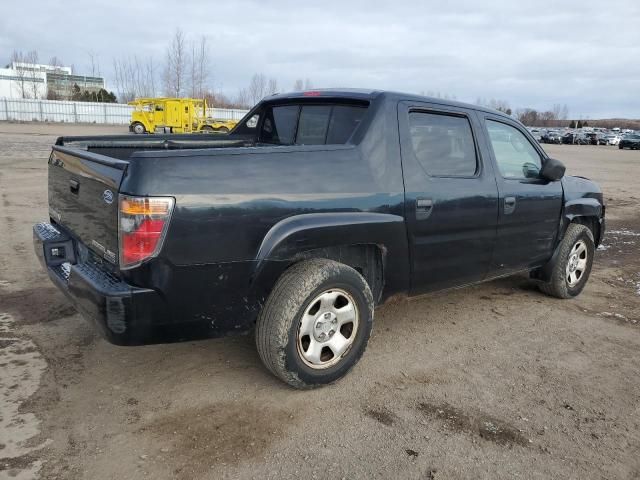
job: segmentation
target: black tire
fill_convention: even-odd
[[[255,335],[258,353],[265,366],[276,376],[293,387],[302,389],[322,386],[333,382],[344,376],[358,361],[365,351],[372,328],[374,311],[374,303],[372,293],[365,279],[354,269],[346,265],[327,259],[313,259],[293,265],[281,276],[268,298],[258,318]],[[352,323],[352,330],[348,336],[349,346],[341,355],[327,361],[336,363],[326,367],[322,366],[311,367],[303,357],[304,340],[300,338],[303,316],[320,303],[317,297],[344,291],[354,304],[356,321]],[[316,319],[312,320],[314,324],[325,315],[319,305]],[[320,350],[322,355],[333,354],[331,350],[325,351],[328,347],[323,346]],[[332,308],[342,308],[333,303]],[[315,339],[316,345],[324,345]]]
[[[587,282],[591,271],[594,257],[595,249],[593,234],[589,228],[580,224],[574,223],[570,224],[560,245],[552,269],[551,277],[549,282],[540,284],[540,290],[551,296],[563,299],[572,298],[580,294]],[[577,254],[576,246],[581,244],[586,247],[585,254],[585,266],[581,273],[577,276],[578,270],[574,270],[572,273],[575,277],[570,277],[571,262],[577,262],[581,260],[581,254]],[[570,279],[578,280],[572,284]]]
[[[214,133],[214,131],[213,127],[205,125],[205,126],[202,127],[200,131],[203,133],[208,134]]]
[[[223,126],[224,127],[221,127],[215,130],[218,132],[223,133],[228,133],[229,131],[229,129],[228,128]]]
[[[131,126],[131,131],[135,134],[142,134],[146,133],[146,129],[145,129],[144,125],[138,122],[134,122]]]

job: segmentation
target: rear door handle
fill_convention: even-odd
[[[421,220],[425,219],[429,217],[433,209],[433,200],[431,199],[418,197],[416,200],[416,219]]]
[[[505,214],[509,214],[513,213],[516,207],[516,197],[514,196],[509,196],[504,198],[504,212]]]

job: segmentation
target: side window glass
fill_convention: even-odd
[[[259,115],[255,114],[257,115],[253,115],[250,119],[247,120],[246,124],[247,128],[252,128],[250,129],[256,128],[259,119]]]
[[[260,139],[262,142],[282,145],[289,145],[293,143],[296,130],[299,106],[297,105],[289,105],[285,106],[276,106],[268,110],[264,119]]]
[[[534,178],[538,176],[541,166],[541,158],[537,151],[523,134],[517,129],[511,126],[497,121],[487,120],[486,124],[494,153],[501,175],[505,178]]]
[[[333,111],[329,125],[326,143],[330,145],[333,144],[345,144],[351,137],[359,125],[367,110],[366,107],[346,105],[334,105]]]
[[[477,170],[477,164],[476,151],[470,124],[467,117],[442,114],[419,112],[409,112],[410,135],[414,152],[418,161],[429,175],[436,176],[474,176]]]

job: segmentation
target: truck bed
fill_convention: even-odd
[[[218,134],[204,134],[200,135],[186,134],[160,135],[156,134],[152,136],[124,135],[100,136],[76,136],[58,137],[55,146],[63,146],[95,153],[117,159],[128,160],[134,152],[142,151],[175,150],[253,146],[252,142],[241,138],[231,138]]]

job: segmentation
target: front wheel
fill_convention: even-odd
[[[264,364],[274,375],[295,388],[312,388],[331,383],[341,378],[358,362],[366,347],[372,328],[374,307],[373,296],[365,279],[354,268],[328,259],[314,259],[291,266],[277,282],[258,318],[256,329],[256,343],[259,354]]]
[[[132,129],[133,133],[138,134],[143,134],[147,131],[146,130],[143,124],[137,122],[133,124],[132,125]]]
[[[592,267],[595,250],[594,238],[590,229],[584,225],[572,223],[567,229],[556,256],[549,281],[540,285],[540,289],[547,294],[559,298],[566,299],[575,297],[582,291],[588,280]]]

